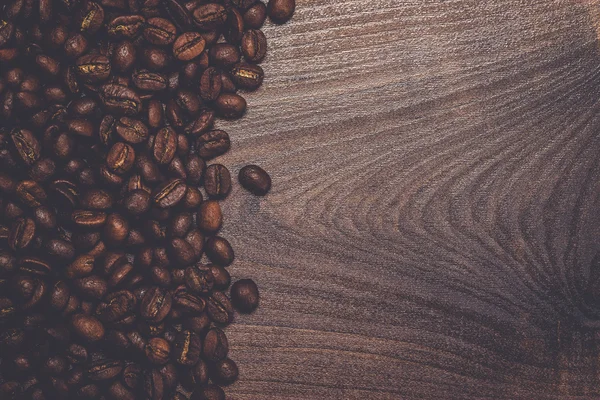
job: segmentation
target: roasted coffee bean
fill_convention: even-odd
[[[175,291],[173,300],[175,305],[179,308],[185,312],[193,315],[198,314],[203,312],[206,306],[205,300],[189,292],[185,286],[181,285]]]
[[[23,161],[28,165],[32,165],[39,160],[41,153],[41,147],[39,142],[32,132],[26,129],[19,129],[13,131],[10,135],[15,148]]]
[[[269,0],[267,7],[267,13],[272,21],[278,24],[282,24],[286,22],[291,19],[294,13],[295,9],[295,0]]]
[[[83,98],[77,99],[73,101],[69,104],[68,110],[70,114],[74,115],[76,117],[84,117],[93,116],[97,110],[98,106],[97,101],[90,97],[85,97]]]
[[[196,143],[196,148],[199,155],[206,160],[216,157],[225,153],[230,149],[230,139],[228,133],[222,130],[213,130],[204,133],[197,138]]]
[[[145,48],[141,51],[141,59],[142,63],[148,70],[155,71],[161,71],[165,69],[170,65],[171,61],[170,53],[163,49],[155,47]]]
[[[93,301],[102,299],[107,292],[108,288],[106,280],[96,275],[91,275],[77,279],[73,282],[75,287],[82,298]]]
[[[177,31],[176,27],[168,20],[163,18],[151,18],[146,22],[143,34],[145,39],[152,44],[162,46],[170,45],[175,40]]]
[[[94,210],[105,211],[111,209],[113,205],[113,198],[111,194],[103,190],[99,189],[91,189],[85,193],[81,199],[81,203],[82,207],[90,210]]]
[[[101,27],[105,17],[104,10],[100,5],[92,1],[88,1],[79,11],[76,16],[76,25],[77,29],[83,32],[91,35],[97,32]]]
[[[104,228],[104,237],[107,243],[114,245],[122,244],[126,239],[129,233],[129,222],[124,217],[117,213],[113,213],[108,215]]]
[[[122,73],[127,72],[132,69],[136,61],[137,53],[136,47],[129,41],[125,40],[120,43],[116,46],[115,51],[112,58],[112,67],[117,71]]]
[[[267,7],[263,2],[259,1],[246,10],[243,16],[244,22],[245,27],[251,29],[260,29],[264,23],[266,19],[267,13]]]
[[[212,101],[216,100],[219,96],[221,92],[222,85],[221,74],[217,69],[213,67],[208,67],[202,74],[200,81],[200,94],[203,100],[208,101]]]
[[[32,219],[28,218],[18,218],[12,225],[9,234],[8,239],[8,243],[10,248],[16,251],[24,250],[32,243],[34,236],[36,232],[36,224]]]
[[[84,35],[79,33],[75,33],[67,38],[63,46],[64,52],[66,56],[72,59],[78,58],[87,52],[88,48],[88,42]]]
[[[188,61],[193,59],[197,57],[204,51],[205,45],[205,40],[199,33],[195,32],[186,32],[179,36],[175,41],[173,45],[173,54],[178,60],[183,61]]]
[[[207,167],[204,176],[204,187],[207,193],[210,197],[220,199],[226,197],[229,193],[231,189],[231,177],[228,169],[224,166],[220,164],[212,164]]]
[[[156,287],[151,287],[145,294],[141,302],[141,316],[148,321],[156,323],[160,322],[167,316],[171,309],[172,301],[171,294],[163,289]]]
[[[135,160],[135,152],[132,146],[126,143],[118,142],[113,145],[108,153],[106,161],[108,168],[112,171],[118,174],[122,174],[128,171],[132,167]]]
[[[231,281],[231,277],[228,271],[224,267],[212,264],[209,265],[210,270],[213,275],[214,279],[214,289],[219,290],[226,290],[230,285]]]
[[[150,208],[151,203],[151,199],[150,194],[146,191],[141,189],[130,191],[123,201],[123,206],[127,212],[135,216],[141,215],[147,212]]]
[[[117,39],[135,39],[141,32],[145,25],[145,18],[140,15],[124,15],[115,18],[110,21],[107,26],[107,31],[110,36]]]
[[[185,330],[177,334],[174,345],[174,357],[176,362],[181,365],[188,367],[195,365],[199,361],[202,350],[202,344],[201,340],[196,333],[188,330]]]
[[[203,177],[206,167],[205,161],[196,155],[191,155],[186,162],[187,182],[193,185],[199,185]]]
[[[225,36],[228,42],[238,44],[240,41],[244,33],[244,25],[243,16],[241,12],[236,8],[231,8],[228,13],[227,23],[225,29]]]
[[[210,56],[211,62],[217,66],[225,69],[231,67],[240,61],[241,55],[238,47],[230,44],[224,43],[220,43],[213,46],[210,50]]]
[[[90,255],[81,255],[76,258],[72,263],[67,266],[64,273],[67,277],[71,279],[76,278],[87,276],[91,274],[94,268],[94,264],[95,258]]]
[[[105,56],[92,54],[88,54],[78,58],[76,62],[76,71],[79,77],[84,81],[88,83],[95,83],[103,81],[107,79],[111,72],[111,61]]]
[[[217,328],[211,328],[207,333],[204,339],[203,344],[202,354],[204,359],[210,362],[216,362],[222,360],[226,358],[228,353],[229,347],[227,338],[225,334],[221,329]]]
[[[153,92],[165,90],[167,87],[168,82],[166,77],[159,73],[145,70],[141,70],[136,72],[132,75],[132,79],[133,83],[138,89]]]
[[[124,86],[108,84],[101,87],[99,91],[99,94],[106,110],[119,115],[126,115],[131,116],[135,115],[141,111],[142,105],[141,99],[137,93],[131,89]]]
[[[187,188],[186,184],[180,179],[173,179],[166,182],[160,186],[158,188],[153,196],[154,203],[161,208],[168,208],[173,207],[176,205],[184,198]]]
[[[218,236],[214,236],[209,239],[206,243],[205,248],[206,253],[210,260],[217,265],[226,266],[230,265],[234,258],[234,254],[233,250],[231,246],[227,240],[223,238]]]
[[[154,141],[154,144],[152,152],[154,159],[157,163],[164,165],[170,163],[174,156],[176,151],[177,141],[177,136],[175,131],[169,127],[165,127],[158,132]]]
[[[201,102],[197,94],[192,91],[184,89],[179,89],[175,94],[174,99],[179,108],[190,116],[193,117],[197,115],[201,108]]]
[[[137,364],[130,364],[125,367],[123,374],[123,382],[126,387],[132,390],[134,390],[138,388],[140,384],[142,377],[142,368]]]
[[[52,159],[48,158],[44,158],[39,160],[34,164],[32,166],[29,172],[30,177],[35,181],[39,183],[45,182],[52,178],[56,171],[56,163]]]
[[[116,322],[135,312],[137,300],[131,291],[123,290],[109,294],[103,302],[99,303],[96,309],[96,315],[101,322],[109,323]]]
[[[183,238],[191,228],[193,223],[193,218],[191,213],[183,212],[174,216],[170,221],[167,227],[167,235],[170,237],[174,237]]]
[[[228,385],[236,381],[238,377],[238,368],[235,362],[228,358],[219,361],[214,365],[212,373],[212,377],[215,381],[224,385]]]
[[[227,11],[222,5],[215,3],[207,3],[209,4],[202,5],[194,9],[192,14],[193,20],[197,27],[205,31],[209,31],[218,29],[227,21]]]
[[[264,58],[266,54],[267,48],[267,41],[264,33],[260,30],[255,29],[251,29],[245,32],[241,40],[241,49],[245,59],[249,62],[256,63],[260,63]]]
[[[105,223],[107,219],[106,213],[99,211],[79,210],[75,210],[71,215],[71,220],[77,228],[86,229],[98,229],[102,227]]]
[[[267,194],[271,187],[271,179],[267,172],[257,165],[247,165],[240,170],[238,177],[240,183],[245,189],[258,196],[263,196]]]
[[[170,241],[169,246],[169,252],[173,261],[177,263],[177,265],[183,267],[192,264],[196,259],[196,254],[194,250],[190,244],[186,240],[179,238],[175,238]]]
[[[264,77],[264,73],[261,67],[257,65],[244,63],[239,63],[232,67],[230,74],[232,78],[238,87],[248,90],[256,90],[262,83]]]
[[[211,384],[207,386],[200,386],[195,389],[190,398],[190,400],[225,400],[225,392],[218,385]]]
[[[259,293],[256,284],[251,279],[243,279],[234,283],[231,288],[231,299],[234,306],[239,310],[246,313],[252,312],[257,308],[259,301]]]
[[[124,400],[136,400],[136,396],[135,393],[126,388],[124,385],[117,381],[109,385],[108,392],[109,396],[113,399]]]
[[[54,310],[58,311],[62,311],[66,306],[70,297],[70,290],[66,282],[62,281],[57,281],[52,287],[50,291],[50,305]]]
[[[200,191],[196,188],[192,186],[188,186],[185,196],[182,202],[183,207],[187,210],[193,210],[197,209],[202,202],[203,201],[203,197]]]
[[[129,143],[134,144],[138,144],[143,142],[148,139],[149,132],[148,127],[144,123],[139,120],[124,116],[119,119],[116,124],[116,131],[119,136],[124,140]]]
[[[185,269],[185,283],[188,289],[193,293],[200,295],[205,295],[209,294],[212,290],[214,283],[214,278],[209,268],[202,268],[198,266],[191,266]]]
[[[216,99],[215,104],[216,111],[224,118],[229,119],[238,119],[242,117],[245,113],[247,105],[246,100],[242,97],[236,94],[228,93],[221,93],[221,95]]]
[[[46,242],[45,247],[46,252],[49,256],[58,260],[65,261],[70,261],[74,259],[75,255],[75,250],[72,244],[64,240],[60,239],[51,239]]]
[[[75,314],[71,319],[71,324],[74,331],[80,338],[86,341],[92,342],[96,342],[103,339],[105,332],[104,327],[100,321],[94,317],[82,314]]]
[[[184,130],[186,134],[196,136],[201,134],[211,129],[214,123],[215,113],[211,110],[206,109],[201,111],[198,117],[188,124],[186,125]]]
[[[156,369],[147,370],[144,374],[143,387],[143,391],[146,397],[150,400],[162,400],[164,393],[164,383],[161,373]]]
[[[167,363],[169,359],[171,348],[170,344],[165,339],[159,338],[151,338],[146,345],[145,349],[145,353],[148,361],[153,364],[162,365]]]
[[[229,299],[226,295],[221,292],[214,292],[207,300],[207,309],[208,315],[211,319],[213,321],[220,324],[227,324],[232,322],[234,313],[233,307]]]
[[[106,359],[99,359],[92,362],[87,369],[87,376],[89,380],[96,381],[105,381],[113,379],[117,377],[123,370],[123,365],[122,361],[118,360]]]

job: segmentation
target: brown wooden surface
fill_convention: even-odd
[[[222,161],[236,173],[244,163],[259,163],[274,176],[273,191],[261,200],[236,188],[224,205],[227,218],[224,234],[235,245],[237,260],[230,270],[235,277],[253,277],[261,287],[262,306],[254,315],[241,317],[228,329],[233,357],[241,367],[240,381],[227,390],[231,399],[600,399],[599,356],[594,327],[600,314],[584,299],[592,257],[599,248],[600,142],[600,6],[598,2],[534,0],[473,1],[451,0],[298,0],[297,14],[289,25],[264,28],[270,45],[264,89],[248,96],[250,108],[245,120],[219,124],[231,133],[234,148]]]

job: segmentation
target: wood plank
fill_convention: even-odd
[[[599,398],[597,335],[592,327],[600,314],[585,298],[591,260],[599,249],[599,128],[600,60],[598,37],[600,6],[596,1],[505,0],[501,1],[298,0],[297,14],[289,25],[265,27],[270,52],[263,66],[267,75],[263,89],[248,95],[249,113],[242,121],[219,123],[232,134],[233,150],[220,160],[236,173],[244,163],[259,163],[274,176],[273,191],[260,200],[236,188],[224,205],[227,218],[224,233],[236,249],[237,261],[229,268],[235,278],[254,277],[262,292],[261,309],[228,328],[233,357],[241,367],[240,381],[227,390],[231,399],[538,399]]]

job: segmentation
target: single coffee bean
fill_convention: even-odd
[[[163,289],[156,287],[151,287],[145,294],[141,302],[141,316],[148,321],[156,323],[161,322],[168,314],[171,310],[172,300],[171,294]]]
[[[204,334],[209,328],[211,323],[211,320],[206,311],[200,314],[201,315],[186,318],[183,323],[184,327],[200,335]]]
[[[107,219],[106,213],[99,211],[78,210],[74,210],[71,215],[71,220],[75,227],[83,229],[98,229],[102,227],[105,223]]]
[[[168,127],[165,127],[158,132],[154,141],[153,152],[154,160],[160,164],[168,164],[172,160],[174,156],[176,151],[177,141],[177,136],[174,130]]]
[[[8,243],[10,248],[16,251],[24,250],[32,243],[34,236],[36,232],[36,225],[34,221],[30,218],[18,218],[12,225],[9,234],[8,239]]]
[[[224,267],[215,265],[210,263],[210,270],[213,275],[214,279],[214,289],[223,291],[227,289],[230,285],[231,281],[231,277],[228,271]]]
[[[240,170],[238,177],[240,183],[245,189],[258,196],[263,196],[267,194],[271,187],[271,179],[267,172],[257,165],[247,165]]]
[[[145,39],[152,44],[162,46],[172,44],[176,37],[177,29],[169,20],[162,18],[151,18],[146,22],[143,34]]]
[[[113,213],[108,215],[104,228],[104,237],[107,243],[114,245],[122,244],[126,239],[129,233],[129,223],[121,214]]]
[[[238,47],[230,44],[224,43],[220,43],[215,45],[211,48],[209,53],[212,64],[213,63],[217,66],[225,69],[231,67],[240,61],[241,55]]]
[[[238,119],[242,117],[245,113],[247,105],[246,101],[243,97],[236,94],[228,93],[221,93],[221,95],[216,99],[215,103],[215,107],[217,111],[223,118],[230,119]]]
[[[232,4],[236,6],[238,8],[242,10],[246,10],[247,9],[257,2],[259,0],[231,0]]]
[[[77,135],[87,137],[91,137],[94,135],[95,129],[94,125],[90,121],[83,119],[75,119],[66,121],[66,125],[68,130],[70,134]]]
[[[228,385],[236,381],[239,373],[238,368],[236,364],[233,360],[228,358],[219,361],[214,365],[212,373],[212,377],[215,381],[224,385]]]
[[[110,36],[116,39],[133,39],[141,33],[145,23],[146,22],[144,17],[140,15],[122,15],[111,20],[107,26],[107,31]]]
[[[180,179],[172,179],[159,186],[153,196],[154,203],[161,208],[168,208],[173,207],[176,205],[184,198],[187,188],[186,184]]]
[[[90,380],[95,381],[107,381],[116,378],[123,370],[123,365],[122,361],[102,358],[92,362],[87,369],[87,376]]]
[[[249,62],[256,63],[260,63],[264,58],[266,54],[267,48],[267,40],[264,34],[261,30],[254,29],[250,29],[245,32],[241,40],[241,49],[245,59]]]
[[[76,117],[86,117],[93,116],[98,109],[98,104],[93,98],[89,97],[84,97],[72,101],[69,105],[68,109],[68,113]]]
[[[212,101],[216,100],[219,96],[221,92],[222,84],[221,77],[221,73],[217,69],[213,67],[208,67],[202,74],[200,81],[200,94],[203,100],[208,101]]]
[[[231,8],[229,11],[225,31],[225,36],[228,42],[238,44],[242,38],[244,31],[244,26],[243,15],[239,10],[235,8]]]
[[[147,370],[144,374],[143,391],[147,399],[152,400],[162,400],[164,393],[164,383],[161,373],[156,369]]]
[[[253,311],[257,308],[259,301],[259,293],[256,284],[251,279],[243,279],[234,283],[231,288],[231,299],[234,306],[242,312],[249,313]]]
[[[186,367],[190,367],[194,365],[199,361],[202,350],[202,346],[201,339],[193,331],[185,330],[178,334],[177,335],[174,345],[174,356],[177,363]]]
[[[207,386],[200,386],[195,389],[190,398],[190,400],[226,400],[225,393],[218,385],[211,384]]]
[[[145,349],[145,353],[147,358],[150,363],[159,365],[166,364],[169,359],[171,348],[169,343],[165,339],[159,338],[152,338],[147,342]]]
[[[112,60],[112,66],[116,71],[121,72],[126,72],[132,69],[136,61],[137,51],[134,45],[129,41],[126,40],[118,44],[113,55]]]
[[[111,84],[108,84],[101,87],[98,93],[104,106],[107,111],[120,115],[125,115],[132,116],[140,112],[142,107],[142,103],[138,94],[130,88],[123,86]]]
[[[116,119],[112,115],[106,114],[102,119],[99,126],[99,137],[102,144],[107,145],[110,143],[116,127]]]
[[[136,400],[136,395],[131,391],[124,386],[124,385],[117,381],[115,381],[109,386],[108,391],[109,396],[113,399],[124,400]]]
[[[63,261],[70,261],[74,259],[75,255],[75,250],[72,244],[64,240],[60,239],[49,239],[45,245],[45,249],[48,255],[52,258]]]
[[[88,42],[84,35],[76,33],[67,38],[63,46],[64,53],[68,58],[75,59],[85,54],[88,49]]]
[[[136,72],[132,75],[132,79],[133,83],[138,89],[153,92],[161,91],[166,89],[168,82],[166,77],[162,74],[156,72],[152,72],[147,70],[141,70]]]
[[[123,374],[123,382],[126,387],[132,390],[137,389],[141,381],[142,377],[142,369],[140,365],[136,364],[130,364],[125,367]]]
[[[286,22],[291,19],[294,13],[295,9],[295,0],[269,0],[267,7],[267,13],[272,21],[278,24],[282,24]]]
[[[100,340],[104,337],[105,332],[104,328],[102,324],[99,320],[94,317],[82,314],[75,314],[71,319],[71,324],[74,331],[79,337],[87,341],[92,342],[96,342]]]
[[[76,20],[75,20],[77,29],[84,33],[92,35],[98,31],[102,25],[105,16],[104,10],[100,5],[93,1],[85,2],[85,6],[80,9],[76,16]]]
[[[220,324],[227,324],[233,321],[234,312],[233,307],[229,299],[226,295],[221,292],[215,292],[207,299],[207,309],[208,315],[211,319],[213,321]]]
[[[227,338],[225,334],[221,329],[217,328],[213,328],[208,331],[204,339],[202,353],[204,359],[211,362],[216,362],[225,359],[228,353],[229,347]]]
[[[188,159],[186,163],[187,181],[192,185],[199,185],[203,177],[206,168],[206,164],[204,160],[199,157],[195,155],[191,155]]]
[[[56,172],[56,163],[52,159],[48,158],[42,158],[33,164],[29,172],[30,177],[35,181],[39,183],[48,181],[53,177]]]
[[[193,218],[191,213],[186,212],[182,212],[174,216],[169,222],[167,229],[167,235],[172,238],[176,237],[181,238],[185,237],[185,236],[192,226],[193,222]]]
[[[135,152],[132,146],[126,143],[120,142],[116,142],[111,148],[107,156],[106,162],[109,169],[114,172],[118,174],[122,174],[128,171],[132,167],[135,160]]]
[[[141,53],[141,59],[142,63],[148,70],[155,71],[161,71],[165,69],[169,66],[171,62],[171,58],[170,54],[165,49],[154,47],[149,48],[144,48]]]
[[[205,40],[199,33],[195,32],[186,32],[179,36],[175,41],[173,45],[173,54],[178,60],[183,61],[188,61],[193,59],[197,57],[204,51],[205,45]]]
[[[267,9],[266,5],[262,2],[258,1],[252,6],[246,10],[243,16],[244,22],[245,27],[249,29],[260,29],[264,23],[267,15]]]
[[[224,198],[228,195],[231,189],[231,177],[228,169],[224,166],[220,164],[212,164],[207,167],[204,176],[204,187],[207,193],[210,197],[219,199]]]
[[[84,194],[81,199],[81,205],[85,208],[91,210],[105,211],[111,209],[113,205],[113,198],[111,194],[103,190],[99,189],[91,189]]]
[[[185,197],[182,202],[184,209],[189,210],[193,210],[197,209],[202,202],[203,201],[203,197],[200,191],[196,188],[192,186],[188,186]]]
[[[127,195],[123,200],[123,207],[131,214],[135,216],[139,216],[147,212],[150,208],[151,202],[151,198],[149,193],[146,190],[138,189],[130,192]]]
[[[137,302],[137,300],[131,291],[123,290],[116,292],[110,293],[103,302],[99,303],[96,309],[95,313],[99,320],[106,323],[112,323],[121,320],[134,313]]]
[[[102,299],[106,294],[108,289],[106,280],[96,275],[92,275],[84,277],[75,280],[74,285],[80,295],[81,295],[82,299],[92,300],[93,301]]]
[[[196,261],[196,255],[193,249],[189,243],[185,240],[180,238],[175,238],[170,241],[169,245],[169,251],[172,259],[176,262],[178,266],[184,267],[189,265]]]
[[[215,113],[213,110],[204,109],[200,113],[198,117],[188,124],[186,125],[184,130],[186,134],[196,136],[201,134],[211,129],[214,123]]]
[[[214,278],[210,270],[206,268],[202,268],[198,266],[191,266],[185,269],[185,283],[188,289],[192,292],[199,295],[206,295],[210,293],[213,287],[214,283]]]
[[[260,87],[264,78],[264,73],[261,67],[257,65],[244,63],[239,63],[232,67],[230,74],[232,78],[238,87],[248,90],[255,90]]]
[[[193,91],[184,89],[179,89],[175,94],[174,100],[181,110],[185,112],[192,117],[196,116],[201,110],[201,101],[197,94]]]
[[[176,306],[183,311],[192,315],[202,313],[206,307],[206,303],[204,299],[197,296],[189,292],[185,286],[181,285],[175,290],[173,300]]]
[[[197,216],[197,222],[198,226],[203,232],[210,233],[215,233],[221,228],[223,220],[222,212],[220,206],[218,202],[213,200],[209,200],[202,203],[200,206]]]
[[[206,243],[205,247],[205,251],[210,260],[217,265],[226,266],[230,265],[233,261],[234,257],[234,253],[232,248],[228,241],[223,238],[218,236],[214,236],[209,239]]]
[[[227,11],[222,5],[214,3],[209,3],[200,6],[194,9],[192,14],[193,20],[197,27],[205,31],[215,30],[221,27],[227,20]]]
[[[230,149],[230,139],[228,133],[222,130],[213,130],[204,133],[197,138],[196,143],[196,148],[199,155],[206,160],[216,157],[225,153]]]
[[[146,125],[142,122],[136,119],[124,116],[120,118],[116,124],[116,131],[119,136],[124,140],[129,143],[134,144],[138,144],[143,142],[148,139],[149,131]]]
[[[88,83],[95,83],[103,81],[107,79],[111,72],[111,65],[110,60],[105,56],[92,54],[88,54],[78,58],[76,62],[76,71],[79,77],[84,81]]]
[[[41,145],[37,139],[30,130],[24,129],[17,129],[12,132],[10,136],[17,151],[22,160],[28,165],[33,165],[37,161],[38,161],[41,155]]]

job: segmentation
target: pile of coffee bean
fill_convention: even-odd
[[[258,64],[265,58],[267,41],[260,29],[268,15],[274,23],[284,23],[294,14],[295,0],[270,0],[267,6],[258,0],[4,0],[0,5],[0,399],[36,400],[73,399],[103,400],[226,399],[222,387],[236,380],[239,368],[228,356],[228,341],[222,329],[234,319],[234,306],[241,312],[251,312],[258,306],[259,293],[255,282],[245,279],[232,283],[227,269],[235,255],[228,240],[218,234],[224,220],[219,202],[229,194],[233,182],[227,167],[210,161],[230,150],[229,134],[214,127],[217,118],[236,119],[245,115],[246,102],[239,92],[256,90],[263,82],[263,70]],[[257,165],[250,165],[239,170],[239,184],[259,197],[270,191],[271,177]]]

